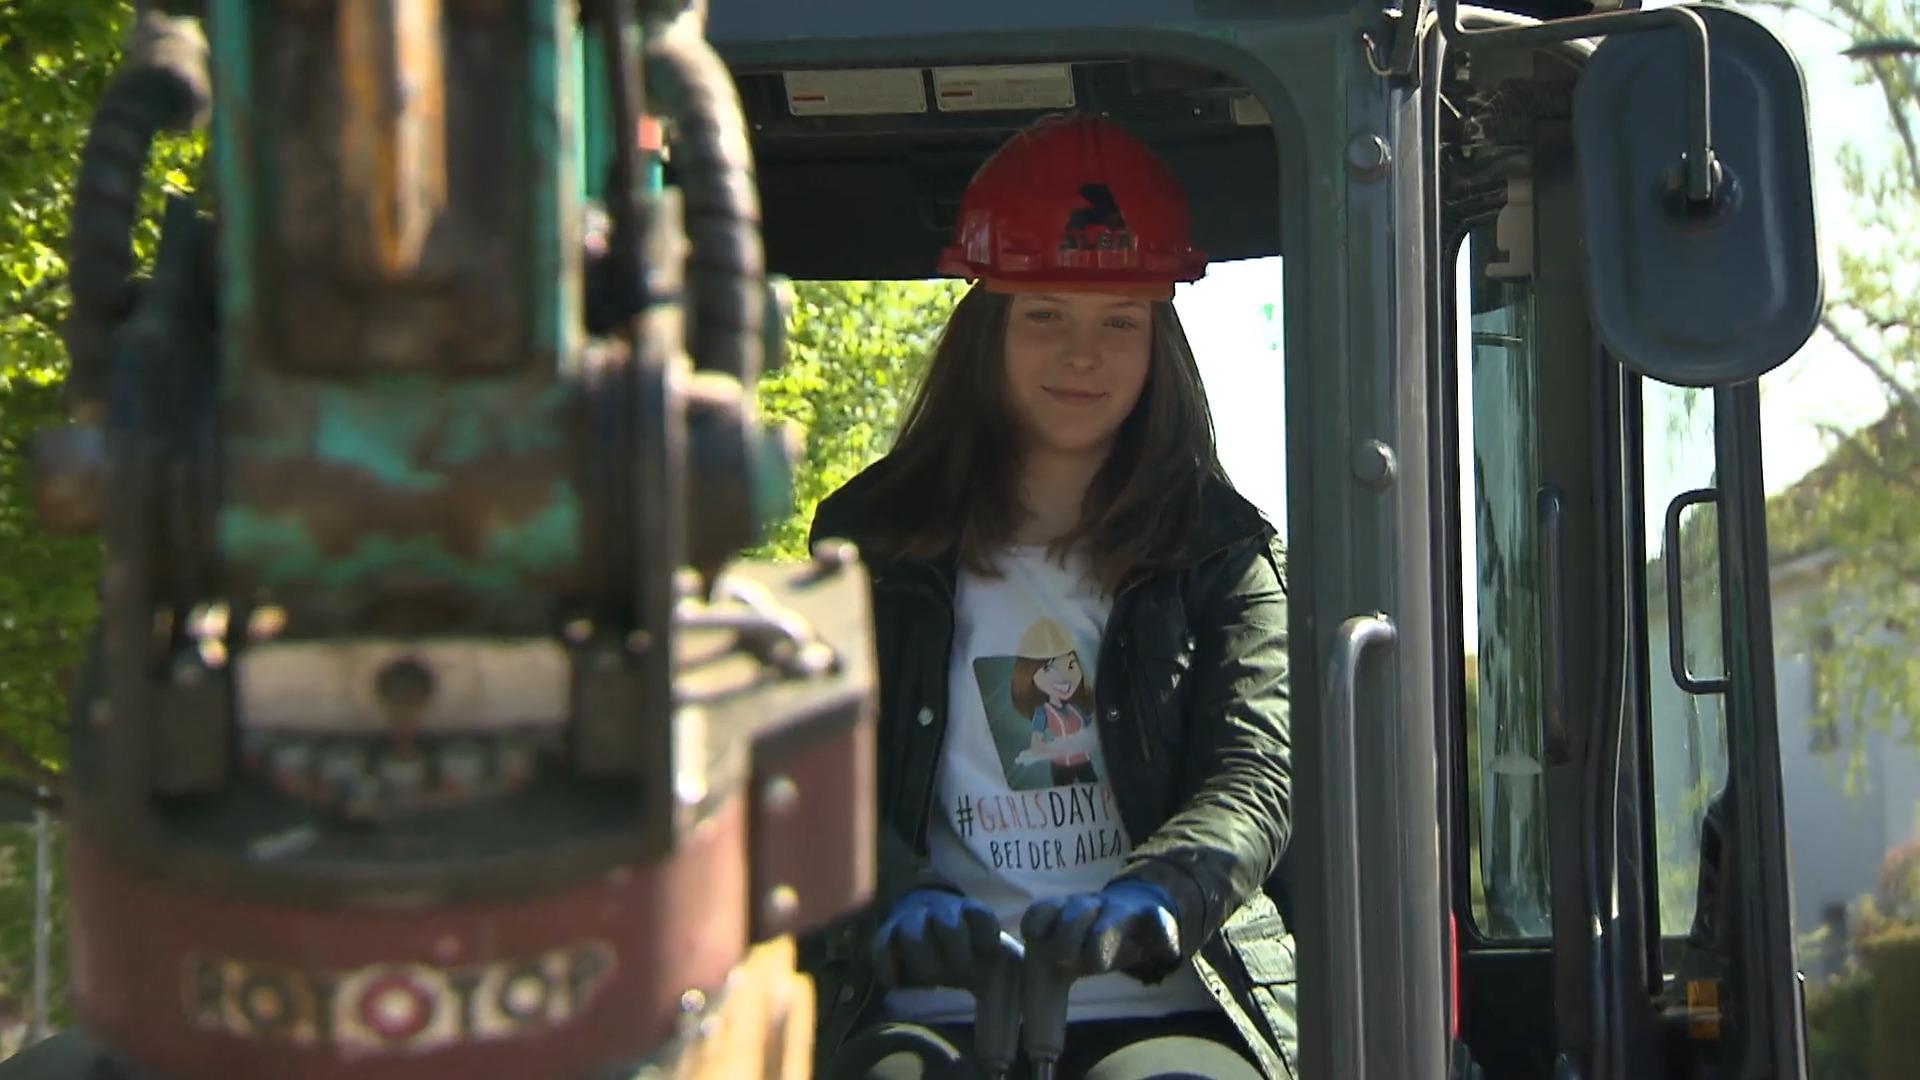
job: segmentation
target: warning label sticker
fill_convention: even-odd
[[[1239,126],[1258,126],[1271,124],[1271,118],[1263,103],[1255,96],[1249,94],[1232,99],[1231,112],[1233,121]]]
[[[919,68],[790,71],[783,74],[789,109],[794,116],[876,115],[927,112],[927,103],[922,72]]]
[[[937,106],[942,112],[1006,110],[1067,109],[1076,104],[1071,64],[1033,64],[934,68],[933,75]]]

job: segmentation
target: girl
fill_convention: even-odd
[[[1275,531],[1229,485],[1218,463],[1200,375],[1171,303],[1175,282],[1201,277],[1206,259],[1189,245],[1186,200],[1162,162],[1113,123],[1074,115],[1048,118],[1012,138],[973,177],[940,271],[976,282],[955,308],[893,450],[819,506],[813,536],[857,542],[871,572],[881,687],[879,889],[867,914],[805,942],[802,957],[821,994],[816,1044],[825,1077],[968,1076],[974,986],[1003,928],[1076,961],[1061,1076],[1120,1080],[1172,1075],[1292,1080],[1293,980],[1291,940],[1264,889],[1289,840],[1286,600]]]

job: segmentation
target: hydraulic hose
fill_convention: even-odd
[[[152,139],[163,130],[189,130],[203,122],[211,100],[206,41],[197,21],[142,11],[130,35],[126,64],[107,90],[95,114],[77,168],[68,245],[68,273],[73,305],[63,332],[71,361],[70,396],[76,403],[99,402],[105,397],[108,359],[114,333],[132,312],[138,295],[133,279],[132,233]]]
[[[762,367],[763,325],[768,304],[760,232],[760,210],[749,142],[740,101],[726,65],[702,36],[687,32],[682,22],[647,34],[645,57],[650,96],[674,121],[672,166],[683,195],[684,229],[691,246],[686,269],[686,287],[691,311],[686,330],[688,350],[699,367],[732,375],[745,387],[754,387]]]

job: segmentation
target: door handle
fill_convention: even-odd
[[[1564,498],[1558,486],[1549,483],[1538,491],[1536,506],[1540,552],[1541,585],[1539,599],[1542,646],[1541,670],[1543,699],[1543,755],[1546,765],[1562,765],[1572,759],[1567,713],[1567,650],[1565,622],[1565,569]]]
[[[1360,859],[1357,839],[1360,789],[1357,771],[1357,689],[1359,665],[1370,650],[1390,648],[1396,639],[1396,626],[1384,613],[1349,617],[1337,630],[1327,674],[1327,789],[1332,796],[1327,802],[1330,867],[1324,885],[1328,912],[1357,912],[1360,907]],[[1338,929],[1334,935],[1328,993],[1335,1015],[1361,1016],[1365,1006],[1362,943],[1356,918],[1332,918]],[[1332,1076],[1364,1077],[1364,1046],[1343,1038],[1332,1047]]]
[[[1685,491],[1670,502],[1665,513],[1665,570],[1667,593],[1670,667],[1676,684],[1685,692],[1696,695],[1725,693],[1731,685],[1726,674],[1708,678],[1695,677],[1689,670],[1685,651],[1685,612],[1682,597],[1681,516],[1691,506],[1710,503],[1716,506],[1716,531],[1718,526],[1719,491],[1715,487]]]

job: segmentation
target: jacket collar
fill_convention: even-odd
[[[1276,533],[1258,510],[1225,481],[1209,480],[1201,492],[1200,522],[1170,569],[1176,571],[1189,569],[1229,546]],[[862,546],[871,535],[871,523],[880,511],[874,496],[887,464],[884,458],[853,478],[818,505],[813,526],[813,538],[840,537]],[[882,567],[917,568],[935,574],[950,590],[958,571],[955,558],[947,557],[935,560],[892,559],[868,557],[878,573]]]

